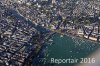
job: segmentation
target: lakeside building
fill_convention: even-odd
[[[81,29],[78,29],[78,33],[77,34],[81,37],[83,37],[84,33],[85,32]]]
[[[14,1],[19,3],[19,4],[28,2],[28,0],[16,0]]]
[[[93,29],[93,27],[91,26],[84,26],[87,28],[86,30],[86,34],[84,34],[84,32],[82,28],[79,28],[77,32],[77,35],[81,37],[82,37],[95,41],[99,42],[100,40],[100,33],[98,33],[98,28],[99,27],[95,26],[93,32],[92,33],[90,32],[92,31],[89,31],[91,29]],[[90,29],[89,30],[87,32],[87,29]],[[91,35],[89,34],[91,33]],[[90,35],[90,36],[89,37],[89,35]]]
[[[56,0],[52,0],[52,4],[56,4]]]
[[[43,1],[49,1],[47,0],[40,0]]]

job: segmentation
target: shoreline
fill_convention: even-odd
[[[71,37],[74,37],[79,39],[84,40],[91,42],[98,44],[100,44],[100,43],[95,41],[96,40],[91,40],[87,38],[83,37],[77,36],[70,34],[66,33],[68,34],[60,33],[59,34]]]
[[[60,31],[61,32],[59,32],[55,30],[50,30],[50,31],[61,34],[61,35],[65,35],[66,36],[78,38],[84,40],[91,42],[98,44],[100,44],[99,42],[93,40],[83,37],[82,37],[75,35],[67,33],[64,33]]]

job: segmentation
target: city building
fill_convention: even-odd
[[[56,4],[56,0],[52,0],[52,4]]]

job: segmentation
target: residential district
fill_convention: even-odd
[[[0,66],[20,66],[24,65],[27,58],[29,58],[31,53],[34,53],[34,56],[30,56],[33,57],[37,54],[38,49],[41,47],[42,43],[44,43],[45,37],[47,37],[50,32],[54,32],[61,33],[67,35],[75,36],[85,38],[99,43],[100,41],[100,0],[0,0]],[[41,30],[44,29],[46,30]]]

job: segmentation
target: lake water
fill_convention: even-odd
[[[91,55],[91,53],[95,52],[99,47],[100,49],[100,44],[98,44],[88,41],[80,39],[75,37],[63,36],[63,38],[60,34],[57,34],[53,35],[51,39],[47,42],[46,41],[46,45],[41,52],[38,57],[39,58],[35,58],[39,60],[36,61],[36,59],[34,63],[37,63],[38,66],[74,66],[80,62],[80,57],[81,58],[84,58],[90,55]],[[79,61],[76,63],[63,63],[59,64],[55,63],[51,63],[51,58],[60,59],[70,59],[68,58],[73,59],[79,59]],[[37,62],[38,61],[40,62]]]

